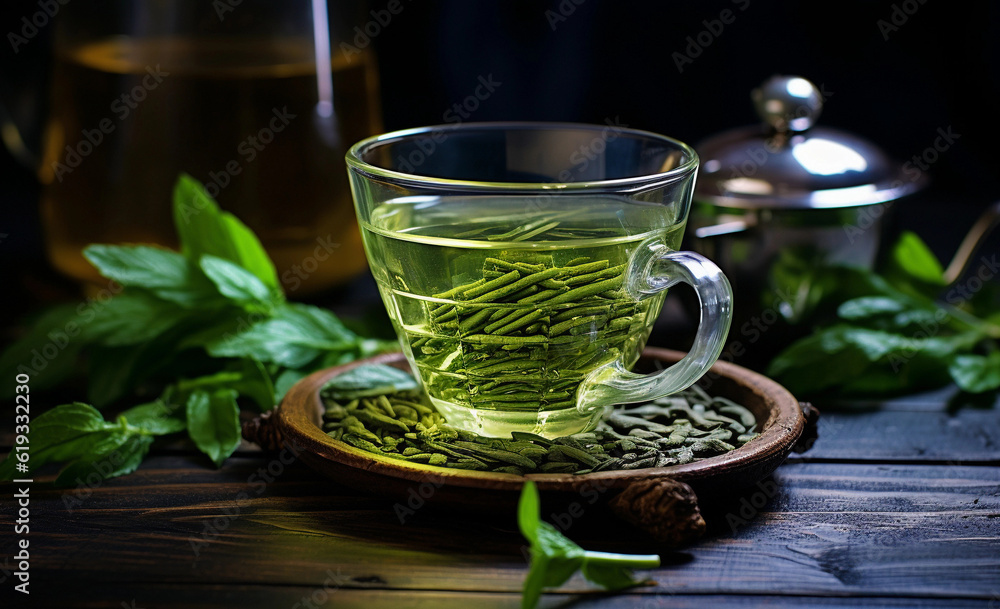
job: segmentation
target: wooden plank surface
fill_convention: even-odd
[[[513,609],[520,609],[520,595],[511,593],[458,593],[442,591],[408,591],[347,589],[334,586],[262,586],[175,585],[158,583],[89,589],[85,602],[80,602],[79,593],[63,588],[53,596],[53,600],[84,608],[126,607],[168,609],[216,609],[224,606],[304,609],[325,606],[347,609]],[[851,609],[861,606],[875,606],[893,609],[993,609],[1000,600],[892,598],[880,597],[829,597],[757,595],[753,596],[663,594],[589,594],[574,596],[555,594],[546,595],[538,605],[543,609],[706,609],[740,609],[764,607],[776,609]],[[336,581],[336,573],[332,573],[330,581]]]
[[[344,579],[340,588],[517,593],[526,568],[514,522],[425,510],[401,524],[388,500],[361,496],[316,479],[307,469],[293,463],[269,483],[259,483],[255,477],[270,462],[263,457],[234,459],[217,473],[203,468],[195,457],[159,456],[150,460],[135,476],[105,482],[66,510],[66,498],[75,494],[36,488],[33,494],[32,570],[41,580],[82,582],[113,590],[146,582],[249,585],[260,582],[305,587],[321,585],[330,569]],[[709,594],[822,596],[841,595],[989,599],[1000,590],[1000,468],[983,466],[886,465],[799,463],[779,468],[775,495],[765,506],[769,487],[734,498],[731,505],[713,510],[711,536],[681,552],[665,552],[594,513],[572,523],[567,534],[591,549],[662,552],[665,566],[648,574],[660,584],[637,592],[641,596]],[[562,589],[567,592],[593,591],[593,587],[576,576]],[[12,518],[5,512],[0,527],[9,531]],[[4,557],[14,549],[4,542]],[[0,493],[9,497],[9,484]]]
[[[337,582],[325,604],[340,607],[516,607],[526,567],[522,542],[513,519],[419,509],[401,523],[392,500],[363,494],[328,483],[299,463],[287,464],[247,444],[218,471],[183,442],[160,443],[137,473],[91,486],[57,491],[40,482],[32,486],[32,582],[52,606],[127,606],[135,598],[135,607],[293,606],[321,590],[332,574]],[[773,488],[767,484],[732,497],[727,503],[703,506],[711,528],[702,542],[676,552],[657,547],[595,507],[576,520],[547,510],[546,520],[571,524],[566,533],[589,549],[661,553],[664,565],[646,574],[658,583],[620,596],[603,595],[578,576],[546,598],[543,606],[606,607],[855,607],[1000,607],[1000,408],[949,408],[938,400],[901,400],[874,408],[868,403],[825,407],[818,442],[811,451],[791,459],[775,473]],[[0,570],[11,567],[13,510],[0,509]],[[8,505],[13,486],[0,484],[0,505]],[[0,604],[7,607],[10,581],[0,584]]]

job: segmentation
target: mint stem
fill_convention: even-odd
[[[606,564],[617,563],[624,567],[637,569],[650,568],[655,568],[660,566],[660,557],[657,555],[635,555],[590,551],[585,551],[585,558],[590,561],[594,561]]]

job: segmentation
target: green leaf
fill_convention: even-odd
[[[324,395],[336,401],[348,401],[360,398],[411,390],[416,389],[419,385],[412,375],[400,369],[382,364],[371,364],[356,367],[335,377],[324,386],[322,390]]]
[[[90,485],[97,481],[128,474],[136,470],[149,450],[153,440],[153,436],[119,433],[111,436],[91,446],[87,452],[65,466],[60,472],[54,483],[62,487],[85,484]]]
[[[87,448],[95,441],[110,435],[115,426],[105,422],[99,411],[88,405],[80,403],[74,403],[56,407],[43,413],[32,421],[30,437],[30,458],[28,462],[29,472],[18,476],[29,475],[47,463],[70,459],[85,453]],[[14,477],[16,461],[15,457],[16,451],[12,451],[0,466],[0,479],[9,480]]]
[[[546,557],[546,574],[543,580],[544,587],[557,587],[569,579],[584,563],[585,550],[567,538],[552,525],[541,520],[538,525],[536,542],[532,546],[531,550],[532,556],[539,554]]]
[[[85,478],[95,473],[101,479],[124,474],[134,470],[145,454],[152,439],[153,432],[120,419],[116,422],[106,422],[101,413],[91,406],[83,403],[75,403],[57,406],[41,414],[32,422],[30,436],[30,457],[27,463],[30,472],[18,473],[16,477],[29,476],[39,468],[49,463],[68,461],[67,466],[57,479],[57,484],[72,484],[78,476]],[[15,478],[16,451],[12,451],[8,458],[0,464],[0,479],[9,480]]]
[[[898,292],[887,282],[863,268],[823,264],[822,257],[808,251],[804,252],[795,249],[783,250],[770,269],[768,299],[761,305],[766,308],[775,307],[790,323],[800,323],[835,312],[835,308],[843,301],[862,296],[879,295]]]
[[[209,341],[206,345],[207,352],[214,357],[234,357],[249,358],[293,368],[301,367],[328,351],[346,351],[355,349],[359,338],[349,331],[330,313],[315,307],[292,303],[287,303],[276,308],[274,317],[255,324],[243,332]]]
[[[238,407],[236,403],[236,390],[224,389],[211,392],[200,390],[193,391],[187,401],[186,406],[187,425],[189,435],[199,449],[208,456],[219,467],[236,449],[240,444],[241,432]]]
[[[531,542],[537,541],[537,533],[540,520],[540,502],[537,487],[533,481],[527,480],[523,486],[518,505],[518,519],[519,527],[523,536]]]
[[[141,428],[154,435],[165,435],[182,431],[186,428],[186,421],[184,417],[184,411],[175,404],[170,404],[161,399],[133,407],[121,413],[120,417],[124,418],[128,424]]]
[[[962,390],[972,393],[980,393],[1000,389],[1000,351],[994,351],[986,356],[973,354],[959,355],[954,358],[949,366],[948,370],[951,377]]]
[[[183,402],[187,402],[187,396],[195,390],[214,391],[225,389],[232,389],[240,395],[250,398],[262,409],[269,409],[275,406],[274,389],[270,376],[262,364],[254,360],[241,360],[228,364],[226,370],[193,378],[179,380],[174,386],[176,392],[172,398]]]
[[[774,359],[768,369],[768,373],[794,393],[811,396],[828,389],[835,389],[844,393],[894,392],[909,386],[923,387],[938,379],[935,370],[943,370],[953,353],[972,347],[981,337],[975,332],[955,335],[928,336],[921,334],[906,336],[891,332],[842,324],[821,330],[792,344]]]
[[[837,312],[841,318],[851,320],[865,319],[873,317],[898,313],[905,310],[905,305],[895,299],[883,296],[867,296],[846,301],[839,306]]]
[[[228,260],[207,254],[200,258],[199,265],[205,274],[215,285],[223,296],[238,303],[252,304],[267,310],[283,299],[281,292],[267,287],[257,276]]]
[[[89,350],[87,376],[88,374],[87,397],[90,402],[99,408],[104,408],[121,398],[134,387],[136,375],[141,364],[143,348],[127,347],[108,347],[96,346]]]
[[[173,200],[174,222],[180,239],[182,253],[191,260],[196,261],[206,254],[225,259],[245,269],[254,275],[270,289],[280,290],[280,284],[273,264],[254,233],[232,214],[220,210],[217,204],[198,181],[186,174],[181,174],[175,186]]]
[[[279,404],[290,388],[296,383],[310,374],[311,370],[293,369],[284,369],[277,377],[274,382],[275,392],[275,402]]]
[[[530,569],[523,586],[522,609],[531,609],[535,607],[544,588],[559,586],[569,579],[578,569],[582,568],[584,576],[591,581],[610,589],[617,589],[638,584],[631,576],[629,569],[638,567],[651,568],[659,565],[659,557],[654,555],[628,555],[586,551],[566,537],[553,526],[540,520],[540,503],[537,489],[533,481],[528,480],[523,487],[518,506],[518,521],[521,532],[530,543]]]
[[[271,377],[263,363],[252,359],[242,359],[235,365],[241,373],[241,380],[234,388],[242,395],[251,399],[263,410],[269,410],[279,403],[280,399],[276,397],[276,389]]]
[[[192,312],[171,301],[161,299],[148,291],[136,288],[131,288],[114,297],[94,312],[92,320],[84,326],[85,335],[91,340],[106,346],[132,345],[146,342],[162,334],[191,316]]]
[[[56,385],[70,375],[76,364],[78,354],[89,340],[82,332],[82,320],[77,312],[78,306],[66,305],[52,308],[41,315],[27,334],[8,347],[0,357],[0,372],[4,378],[12,379],[19,373],[29,374],[32,388],[38,390]],[[15,384],[3,382],[0,396],[8,397],[13,395]]]
[[[946,284],[943,273],[943,269],[940,263],[923,241],[914,232],[904,231],[893,249],[892,257],[896,267],[916,280],[937,286],[942,286]]]
[[[125,286],[132,286],[146,289],[162,299],[168,300],[189,308],[209,305],[219,299],[215,287],[203,274],[200,269],[176,252],[156,247],[141,245],[122,246],[116,245],[91,245],[84,249],[84,255],[104,277],[111,279]]]
[[[598,553],[588,553],[583,560],[582,571],[586,579],[609,590],[618,590],[639,585],[643,582],[634,578],[630,567],[624,566],[620,563],[594,560]]]

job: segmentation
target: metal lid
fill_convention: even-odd
[[[752,92],[752,99],[764,124],[732,130],[706,140],[696,147],[702,162],[695,199],[727,207],[761,209],[800,208],[835,208],[874,204],[896,199],[920,189],[924,184],[923,176],[904,175],[903,168],[872,143],[849,133],[834,129],[813,126],[822,109],[823,97],[818,89],[806,79],[792,76],[773,76]]]

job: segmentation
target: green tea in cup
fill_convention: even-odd
[[[374,138],[356,145],[348,156],[357,210],[369,263],[404,350],[431,401],[452,425],[486,435],[509,436],[511,431],[526,431],[552,437],[574,433],[592,426],[611,404],[650,399],[680,390],[694,382],[717,357],[728,328],[729,304],[728,284],[715,266],[695,254],[677,252],[684,226],[697,159],[685,145],[640,131],[615,134],[622,149],[605,140],[605,180],[569,183],[481,181],[485,178],[525,179],[509,165],[520,165],[519,154],[534,155],[600,136],[600,127],[496,124],[437,128]],[[627,372],[640,355],[661,308],[666,288],[679,280],[695,286],[706,310],[693,353],[667,371],[647,376]],[[419,174],[396,171],[403,164],[414,166],[412,149],[425,151]],[[608,178],[609,162],[617,159],[618,170],[638,175]],[[648,176],[640,167],[647,161],[664,170]],[[551,163],[556,176],[574,166],[567,158],[564,169]],[[425,142],[439,140],[430,154]]]

